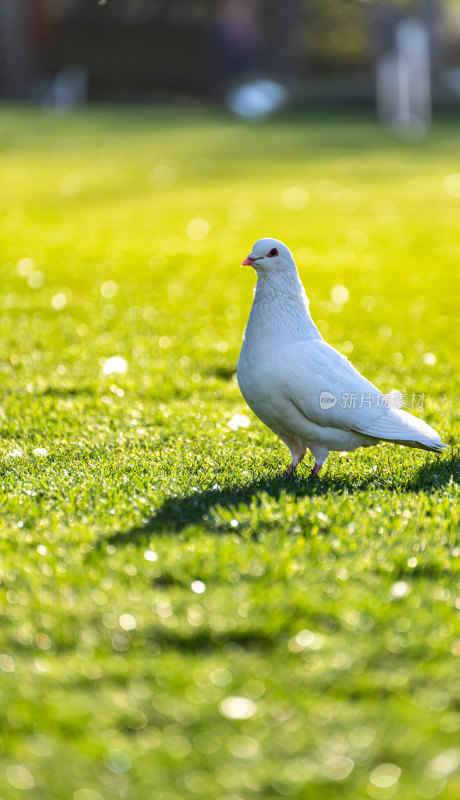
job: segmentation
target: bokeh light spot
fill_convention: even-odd
[[[248,719],[256,713],[257,707],[256,703],[248,698],[241,696],[229,696],[222,701],[219,706],[219,710],[223,716],[229,719]]]

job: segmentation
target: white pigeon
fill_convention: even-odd
[[[247,403],[261,421],[280,437],[290,450],[292,461],[287,470],[287,475],[294,471],[309,449],[315,458],[312,474],[318,475],[330,451],[353,451],[359,447],[372,446],[383,440],[431,451],[440,451],[445,447],[436,431],[422,420],[396,407],[395,399],[400,393],[383,394],[356,370],[346,357],[340,354],[323,339],[311,317],[307,296],[300,280],[292,254],[282,242],[271,238],[263,238],[256,242],[252,251],[241,264],[253,266],[257,274],[253,303],[245,332],[237,369],[239,387]]]

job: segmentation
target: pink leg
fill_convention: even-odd
[[[287,477],[291,475],[292,474],[303,459],[305,454],[300,457],[296,463],[292,462],[288,467],[285,474]]]
[[[313,475],[319,476],[319,473],[323,465],[318,463],[315,460],[315,463],[311,473]]]

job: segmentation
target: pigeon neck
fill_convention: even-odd
[[[259,336],[262,332],[264,341],[289,342],[296,340],[322,338],[311,317],[308,301],[305,291],[297,272],[289,276],[283,275],[259,275],[255,289],[253,305],[248,323],[248,333],[251,328],[258,329]]]

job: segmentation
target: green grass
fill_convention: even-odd
[[[460,677],[458,491],[458,290],[460,183],[458,161],[458,123],[440,122],[425,141],[399,141],[366,120],[288,118],[248,127],[211,111],[97,110],[63,118],[4,107],[1,132],[1,402],[0,797],[4,800],[181,800],[244,800],[289,797],[307,800],[459,798]],[[254,273],[238,266],[257,238],[268,235],[284,239],[296,256],[314,316],[327,340],[344,352],[382,389],[425,395],[422,415],[452,446],[443,457],[387,445],[346,455],[332,453],[319,481],[308,479],[309,462],[292,481],[278,478],[289,452],[246,408],[234,378],[240,342],[251,303]],[[298,210],[286,207],[282,194],[293,185],[307,189],[310,203]],[[104,374],[105,359],[119,355],[128,362],[125,374]],[[249,416],[250,427],[233,430],[227,425],[235,413]],[[338,285],[348,288],[348,301],[337,305],[330,292]]]

